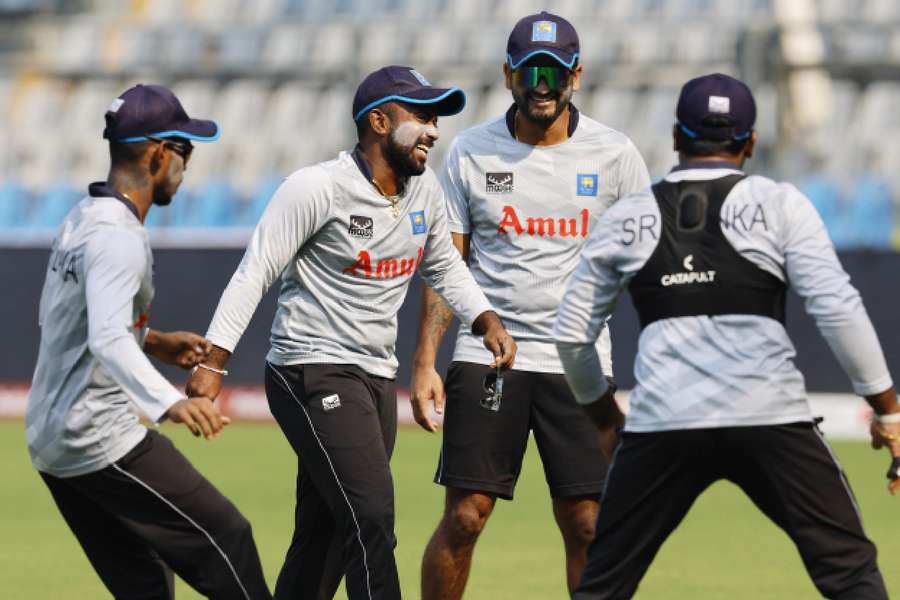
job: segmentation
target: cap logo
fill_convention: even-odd
[[[125,102],[122,98],[115,98],[111,103],[107,110],[109,112],[116,113],[119,109]]]
[[[730,97],[714,96],[710,95],[708,103],[708,109],[709,113],[730,114]]]
[[[421,85],[426,86],[431,86],[430,82],[421,74],[415,69],[410,69],[410,72]]]
[[[531,42],[546,42],[555,43],[557,40],[557,23],[550,21],[537,21],[533,23]]]

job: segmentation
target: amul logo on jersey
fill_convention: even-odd
[[[527,230],[527,235],[545,237],[587,237],[590,213],[587,209],[582,209],[579,214],[579,218],[525,217],[523,227],[523,221],[513,206],[505,205],[502,209],[502,216],[498,226],[498,234],[509,234],[513,232],[517,235],[523,235]]]
[[[712,270],[704,271],[695,271],[693,264],[693,254],[686,256],[683,261],[683,265],[687,272],[685,272],[663,275],[661,279],[661,284],[666,287],[674,285],[679,285],[699,283],[713,283],[715,279],[716,271]]]
[[[419,246],[416,258],[400,259],[396,258],[380,259],[373,259],[367,250],[359,251],[357,259],[351,266],[342,269],[342,272],[359,277],[382,279],[389,279],[404,276],[411,276],[418,268],[423,256],[423,248]]]

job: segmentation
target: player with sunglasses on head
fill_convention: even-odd
[[[600,215],[619,198],[649,185],[649,177],[641,156],[627,137],[581,114],[570,101],[582,77],[577,32],[567,20],[545,12],[520,19],[509,36],[504,76],[515,102],[503,116],[463,132],[453,143],[439,176],[447,199],[453,242],[468,261],[474,276],[518,344],[516,368],[499,376],[490,367],[492,358],[469,332],[461,328],[447,379],[443,444],[435,481],[447,487],[444,514],[422,558],[422,596],[425,600],[461,598],[467,580],[476,541],[491,514],[497,497],[512,499],[530,431],[534,432],[553,500],[553,511],[565,542],[567,584],[570,591],[578,581],[593,534],[606,467],[597,434],[568,389],[552,334],[557,308],[588,233],[593,230]],[[435,368],[436,352],[453,316],[436,295],[425,290],[410,397],[415,418],[424,429],[436,431],[435,423],[428,417],[429,402],[440,412],[444,403],[444,386]],[[598,344],[607,370],[611,367],[609,336],[605,333]]]
[[[90,184],[88,196],[69,212],[54,242],[40,304],[41,343],[26,412],[26,433],[31,458],[63,516],[108,590],[117,598],[174,598],[173,571],[199,592],[211,598],[250,600],[270,598],[249,524],[233,504],[206,480],[168,440],[154,429],[147,430],[132,407],[132,402],[153,424],[165,420],[185,424],[195,436],[215,437],[228,423],[209,398],[199,394],[187,397],[162,377],[145,355],[189,369],[205,359],[212,346],[204,337],[188,332],[159,332],[146,324],[153,295],[153,260],[144,221],[152,205],[168,206],[181,183],[192,148],[190,139],[207,142],[219,138],[215,122],[189,118],[173,92],[159,85],[137,85],[113,100],[105,116],[112,164],[107,181]]]

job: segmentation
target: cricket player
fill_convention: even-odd
[[[422,567],[422,597],[426,600],[462,598],[475,545],[499,497],[511,501],[529,436],[532,431],[543,462],[554,514],[564,541],[567,581],[570,591],[578,581],[593,533],[606,467],[596,432],[568,389],[551,333],[560,299],[589,233],[596,230],[599,217],[622,196],[650,185],[646,166],[632,142],[626,136],[582,115],[570,101],[580,86],[582,71],[578,34],[564,18],[544,12],[520,19],[509,36],[503,72],[514,101],[506,114],[462,133],[452,144],[439,177],[447,199],[450,229],[456,246],[468,261],[474,276],[518,344],[516,368],[496,383],[491,356],[466,327],[460,329],[446,383],[446,411],[443,440],[435,481],[447,488],[444,513],[425,552]],[[417,422],[429,431],[436,431],[427,411],[431,402],[440,413],[444,399],[444,387],[434,365],[437,350],[453,315],[433,291],[425,290],[410,397]],[[607,373],[611,375],[610,341],[605,330],[597,345]]]
[[[212,346],[201,335],[185,332],[164,333],[148,328],[148,316],[153,294],[153,258],[143,223],[152,205],[169,205],[181,182],[192,150],[191,141],[213,141],[220,135],[215,122],[189,118],[173,93],[160,85],[137,85],[116,98],[108,109],[103,137],[109,140],[111,165],[107,181],[90,184],[89,195],[70,211],[54,241],[40,304],[41,343],[26,414],[27,441],[32,461],[103,583],[116,598],[143,599],[174,598],[173,571],[199,592],[213,599],[270,599],[249,523],[238,510],[189,463],[167,438],[141,424],[131,402],[154,424],[168,419],[185,425],[197,436],[213,439],[229,422],[205,396],[187,398],[152,366],[146,355],[189,369],[203,360]]]
[[[466,95],[458,88],[436,88],[411,67],[388,66],[369,74],[356,90],[352,110],[360,143],[350,152],[291,174],[275,193],[254,232],[242,261],[224,292],[207,334],[215,347],[189,384],[195,393],[216,397],[221,384],[221,373],[263,294],[279,275],[282,281],[265,372],[266,389],[271,411],[298,456],[296,522],[294,535],[275,589],[276,598],[317,600],[332,598],[343,574],[350,599],[400,599],[400,588],[394,556],[394,494],[389,462],[396,435],[396,356],[397,314],[416,271],[447,301],[473,335],[482,336],[495,370],[512,366],[516,347],[451,243],[441,188],[433,172],[425,166],[428,153],[438,138],[437,119],[463,110]]]
[[[785,330],[785,296],[789,286],[805,299],[806,307],[858,393],[876,412],[871,430],[873,448],[887,446],[894,458],[889,489],[896,492],[900,449],[900,407],[876,333],[861,300],[840,263],[820,217],[808,199],[793,186],[740,170],[754,150],[756,106],[748,86],[726,75],[714,74],[692,79],[681,89],[673,135],[680,162],[660,183],[625,198],[603,215],[566,290],[554,331],[567,378],[577,398],[605,431],[621,425],[623,417],[609,397],[594,343],[624,286],[629,290],[642,326],[635,368],[636,383],[620,442],[613,456],[588,564],[573,599],[631,598],[655,554],[705,488],[721,478],[733,482],[794,541],[819,592],[829,599],[887,599],[874,545],[864,534],[858,507],[843,472],[817,426],[806,396],[803,377],[794,364],[795,350]]]

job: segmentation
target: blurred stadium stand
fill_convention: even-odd
[[[65,212],[83,193],[88,182],[105,178],[108,157],[100,136],[105,108],[116,95],[137,81],[165,83],[178,92],[189,113],[215,118],[222,127],[221,141],[197,148],[182,190],[169,210],[150,212],[156,239],[175,245],[241,245],[281,178],[297,168],[330,157],[355,143],[349,105],[355,84],[370,70],[387,63],[413,64],[435,83],[462,86],[470,96],[466,112],[441,121],[443,138],[429,159],[436,167],[455,132],[502,113],[511,101],[500,74],[507,33],[516,19],[548,4],[532,0],[233,0],[0,0],[0,231],[0,244],[45,244]],[[558,0],[549,8],[573,21],[581,34],[586,83],[574,101],[585,113],[628,134],[641,150],[654,177],[663,176],[674,162],[670,134],[678,87],[688,78],[711,71],[728,72],[749,81],[758,98],[760,144],[749,170],[794,181],[813,199],[840,248],[900,249],[900,1],[886,0]]]

